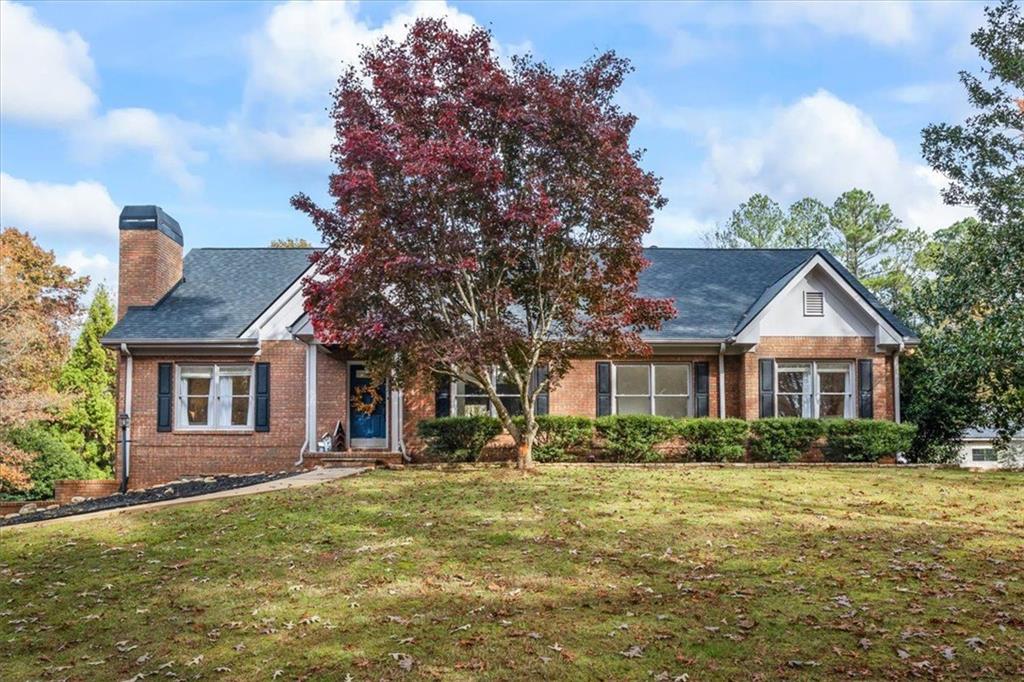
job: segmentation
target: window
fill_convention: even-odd
[[[823,292],[817,291],[804,292],[803,298],[804,308],[804,316],[824,316]]]
[[[453,382],[452,393],[454,397],[453,414],[459,416],[494,415],[495,412],[483,388],[478,386],[473,383],[458,379]],[[522,404],[518,389],[515,384],[499,371],[495,371],[492,377],[499,398],[509,413],[513,415],[522,415]]]
[[[971,453],[973,462],[997,462],[998,459],[994,448],[988,447],[982,448],[972,448]]]
[[[667,364],[655,364],[615,364],[614,380],[615,410],[616,414],[650,414],[673,417],[684,417],[690,413],[690,365],[685,363]]]
[[[844,418],[853,416],[854,401],[852,363],[844,362],[813,362],[778,362],[776,369],[776,414],[781,417]]]
[[[247,430],[253,427],[252,366],[234,366],[204,365],[204,366],[179,366],[177,424],[178,428],[224,429]]]

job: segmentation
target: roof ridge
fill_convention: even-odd
[[[642,247],[646,250],[651,249],[663,251],[671,250],[676,251],[682,250],[697,251],[726,251],[733,252],[746,251],[750,252],[767,251],[817,251],[821,249],[813,247],[713,247],[666,247],[654,245]]]
[[[214,246],[212,247],[192,247],[192,251],[199,250],[262,250],[285,251],[314,250],[320,250],[324,248],[315,246],[307,247],[271,247],[267,246],[263,247],[226,247]]]

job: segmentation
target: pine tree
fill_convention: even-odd
[[[112,472],[116,438],[115,425],[116,357],[100,344],[100,339],[114,326],[115,314],[107,290],[101,285],[97,290],[88,312],[87,318],[76,343],[58,381],[58,389],[69,398],[70,404],[59,420],[62,437],[88,463],[107,473]]]

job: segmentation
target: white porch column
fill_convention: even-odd
[[[317,443],[318,437],[316,423],[317,425],[317,351],[315,342],[311,342],[306,346],[305,379],[305,406],[307,450],[313,452],[317,451]]]

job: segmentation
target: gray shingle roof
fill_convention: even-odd
[[[689,339],[725,339],[737,333],[769,303],[810,259],[819,254],[903,336],[913,336],[913,332],[889,311],[827,251],[814,249],[719,249],[697,248],[648,248],[643,252],[651,265],[639,275],[639,292],[641,296],[674,299],[678,313],[676,318],[665,323],[661,329],[644,335],[648,340]]]
[[[789,282],[806,262],[819,253],[905,337],[914,334],[883,306],[829,253],[812,249],[746,249],[648,248],[644,252],[651,265],[639,275],[639,294],[646,297],[674,299],[679,316],[665,323],[660,330],[644,334],[648,340],[723,340],[737,333]],[[146,339],[235,339],[308,268],[313,249],[232,248],[192,249],[184,260],[184,278],[155,306],[132,308],[107,336],[108,341],[128,341]]]
[[[146,339],[235,339],[309,267],[313,249],[237,248],[201,248],[191,250],[184,259],[182,280],[153,307],[132,307],[107,335],[106,340],[128,341]]]

